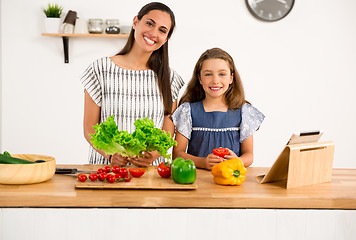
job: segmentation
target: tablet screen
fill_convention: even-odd
[[[293,133],[293,134],[287,144],[287,145],[305,143],[314,142],[318,142],[323,133],[324,132],[320,130],[318,131],[313,131],[303,132]]]

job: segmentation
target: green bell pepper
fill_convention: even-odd
[[[196,168],[193,161],[189,159],[185,160],[182,158],[176,158],[173,162],[171,166],[171,174],[172,178],[176,183],[181,184],[191,184],[195,182],[196,178]]]

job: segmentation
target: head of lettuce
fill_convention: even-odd
[[[125,157],[141,156],[143,151],[147,151],[148,152],[157,150],[159,154],[165,158],[170,158],[170,154],[168,154],[168,149],[178,143],[173,140],[170,133],[157,128],[155,128],[153,120],[147,118],[141,119],[137,119],[134,124],[136,128],[134,132],[131,134],[126,131],[119,131],[113,116],[110,116],[103,122],[94,126],[95,134],[91,134],[91,142],[95,148],[102,150],[107,154],[114,155],[112,154],[118,153]]]

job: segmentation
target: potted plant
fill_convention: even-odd
[[[63,9],[63,7],[57,4],[47,4],[49,5],[45,8],[43,8],[43,11],[46,16],[45,21],[45,32],[48,33],[59,33],[60,29],[60,19]]]

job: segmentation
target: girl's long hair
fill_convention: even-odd
[[[152,53],[146,65],[155,72],[157,76],[157,80],[160,91],[162,95],[164,107],[164,115],[168,115],[172,113],[172,97],[170,76],[170,72],[168,52],[168,39],[160,48]],[[159,10],[165,12],[169,14],[171,19],[171,27],[168,33],[167,39],[171,38],[175,25],[175,18],[174,14],[169,7],[161,3],[157,2],[153,2],[144,6],[139,12],[137,16],[138,20],[141,20],[143,16],[147,14],[153,10]],[[134,34],[135,29],[131,28],[127,43],[121,51],[116,55],[124,55],[130,52],[133,46],[135,39]]]
[[[186,89],[180,100],[179,105],[183,104],[185,102],[191,103],[201,101],[205,99],[205,92],[202,87],[199,80],[202,67],[204,61],[210,59],[220,59],[225,60],[228,64],[230,69],[230,73],[233,74],[233,82],[229,86],[225,94],[225,100],[227,105],[229,109],[234,110],[241,108],[243,104],[248,102],[245,98],[244,88],[238,72],[232,58],[228,53],[223,50],[219,48],[213,48],[206,51],[201,55],[196,64],[193,73],[192,77],[188,84]]]

